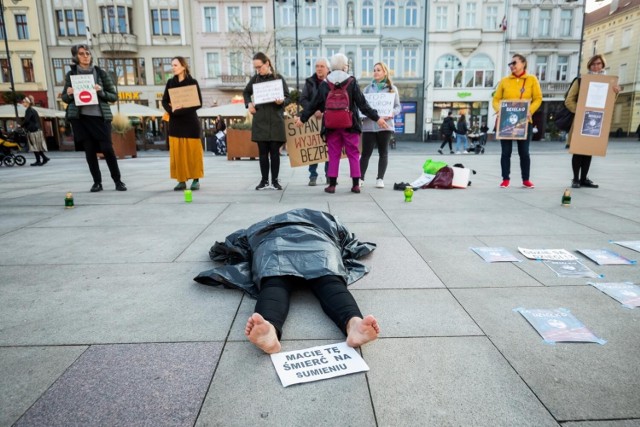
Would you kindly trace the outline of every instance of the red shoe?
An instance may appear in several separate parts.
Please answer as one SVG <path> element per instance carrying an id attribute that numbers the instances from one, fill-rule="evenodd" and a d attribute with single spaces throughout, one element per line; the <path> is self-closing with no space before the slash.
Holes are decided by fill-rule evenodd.
<path id="1" fill-rule="evenodd" d="M 361 192 L 360 190 L 360 186 L 356 185 L 351 188 L 351 192 L 355 193 L 359 193 Z"/>
<path id="2" fill-rule="evenodd" d="M 501 188 L 505 188 L 509 187 L 510 183 L 510 180 L 506 179 L 505 180 L 504 179 L 500 185 Z"/>
<path id="3" fill-rule="evenodd" d="M 332 194 L 335 193 L 335 186 L 331 185 L 329 186 L 328 186 L 323 190 L 327 193 L 328 193 Z"/>
<path id="4" fill-rule="evenodd" d="M 523 187 L 532 189 L 535 188 L 534 184 L 530 181 L 529 180 L 525 180 L 524 182 L 523 180 Z"/>

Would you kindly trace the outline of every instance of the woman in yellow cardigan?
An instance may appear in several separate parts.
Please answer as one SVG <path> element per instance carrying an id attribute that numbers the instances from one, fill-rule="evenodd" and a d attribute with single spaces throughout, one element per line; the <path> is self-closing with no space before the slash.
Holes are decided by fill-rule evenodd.
<path id="1" fill-rule="evenodd" d="M 582 187 L 591 188 L 598 188 L 599 186 L 591 181 L 588 177 L 592 156 L 577 154 L 572 155 L 572 167 L 573 173 L 572 188 L 578 188 Z M 576 112 L 580 86 L 580 79 L 575 79 L 572 83 L 565 99 L 565 105 L 568 110 L 574 113 Z M 588 74 L 605 74 L 606 61 L 603 55 L 598 54 L 590 58 L 587 64 Z M 617 96 L 621 89 L 617 84 L 611 88 Z M 567 147 L 569 147 L 571 140 L 571 135 L 573 131 L 573 125 L 568 134 Z"/>
<path id="2" fill-rule="evenodd" d="M 531 75 L 526 73 L 527 63 L 526 58 L 519 54 L 514 54 L 510 63 L 511 74 L 501 80 L 494 94 L 492 105 L 495 111 L 499 114 L 501 100 L 531 100 L 528 116 L 528 131 L 526 140 L 516 140 L 519 154 L 522 180 L 524 188 L 534 188 L 534 184 L 530 180 L 530 163 L 529 146 L 532 134 L 532 116 L 538 109 L 542 102 L 542 93 L 539 82 L 535 75 Z M 503 180 L 500 187 L 507 188 L 510 183 L 510 160 L 514 140 L 501 140 L 501 167 Z"/>

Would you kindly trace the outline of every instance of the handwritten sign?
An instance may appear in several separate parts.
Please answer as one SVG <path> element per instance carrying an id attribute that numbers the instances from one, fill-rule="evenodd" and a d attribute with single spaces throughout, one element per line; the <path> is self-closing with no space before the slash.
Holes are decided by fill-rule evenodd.
<path id="1" fill-rule="evenodd" d="M 172 106 L 180 106 L 180 108 L 198 107 L 201 105 L 200 100 L 198 92 L 196 84 L 173 88 L 168 89 L 170 100 Z"/>
<path id="2" fill-rule="evenodd" d="M 368 366 L 356 350 L 348 346 L 345 342 L 334 344 L 324 345 L 301 350 L 271 354 L 272 362 L 284 387 L 295 384 L 317 381 L 369 370 Z"/>
<path id="3" fill-rule="evenodd" d="M 301 127 L 295 127 L 295 119 L 291 118 L 285 120 L 286 138 L 286 147 L 291 167 L 297 167 L 326 162 L 328 161 L 328 151 L 326 141 L 323 140 L 320 134 L 321 128 L 321 121 L 313 117 Z M 346 158 L 346 153 L 343 148 L 341 158 Z"/>
<path id="4" fill-rule="evenodd" d="M 518 247 L 519 252 L 529 259 L 542 260 L 553 260 L 558 261 L 577 260 L 578 258 L 564 249 L 530 249 Z"/>
<path id="5" fill-rule="evenodd" d="M 70 76 L 72 85 L 75 104 L 79 106 L 95 105 L 98 104 L 98 99 L 96 90 L 94 89 L 95 83 L 93 74 L 79 74 Z"/>
<path id="6" fill-rule="evenodd" d="M 501 101 L 499 115 L 497 134 L 496 139 L 515 140 L 526 140 L 528 129 L 528 116 L 530 101 L 526 100 L 521 101 L 517 100 L 513 101 Z"/>
<path id="7" fill-rule="evenodd" d="M 284 92 L 281 78 L 276 80 L 260 83 L 253 84 L 253 101 L 255 105 L 269 103 L 279 99 L 284 99 Z"/>
<path id="8" fill-rule="evenodd" d="M 395 99 L 395 93 L 384 92 L 382 93 L 368 93 L 364 94 L 365 97 L 369 105 L 374 109 L 375 109 L 380 117 L 388 117 L 393 116 L 393 111 Z M 360 112 L 360 113 L 361 118 L 366 116 Z"/>

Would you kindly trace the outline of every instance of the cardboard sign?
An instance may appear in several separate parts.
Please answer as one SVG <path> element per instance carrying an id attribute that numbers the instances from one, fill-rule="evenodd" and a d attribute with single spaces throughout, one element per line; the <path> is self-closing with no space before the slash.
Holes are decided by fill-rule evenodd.
<path id="1" fill-rule="evenodd" d="M 198 107 L 201 105 L 197 87 L 195 84 L 186 86 L 168 89 L 170 100 L 172 106 L 180 106 L 181 108 Z"/>
<path id="2" fill-rule="evenodd" d="M 616 95 L 613 91 L 613 87 L 617 85 L 618 76 L 598 75 L 586 74 L 581 77 L 580 88 L 573 128 L 569 153 L 594 156 L 605 156 L 608 142 Z"/>
<path id="3" fill-rule="evenodd" d="M 290 385 L 327 379 L 359 372 L 368 371 L 369 367 L 356 350 L 348 346 L 345 342 L 334 344 L 324 345 L 301 350 L 271 354 L 271 359 L 283 386 L 286 387 Z"/>
<path id="4" fill-rule="evenodd" d="M 385 93 L 365 93 L 364 95 L 367 101 L 371 108 L 375 109 L 380 117 L 392 117 L 396 93 L 383 92 Z M 360 117 L 365 117 L 363 113 L 359 112 Z"/>
<path id="5" fill-rule="evenodd" d="M 93 74 L 80 74 L 76 75 L 71 75 L 70 77 L 73 90 L 74 101 L 77 106 L 81 106 L 94 105 L 98 104 L 98 99 L 96 90 L 94 89 L 95 83 Z"/>
<path id="6" fill-rule="evenodd" d="M 254 105 L 269 103 L 279 99 L 284 100 L 284 95 L 283 84 L 281 78 L 276 80 L 260 83 L 253 84 L 253 99 Z"/>
<path id="7" fill-rule="evenodd" d="M 530 100 L 510 100 L 508 101 L 501 101 L 500 106 L 498 125 L 496 139 L 513 140 L 526 140 L 528 131 L 528 115 L 530 104 Z"/>
<path id="8" fill-rule="evenodd" d="M 328 152 L 327 145 L 320 135 L 321 123 L 319 119 L 312 117 L 301 127 L 296 127 L 294 118 L 285 119 L 286 141 L 286 147 L 291 167 L 297 167 L 326 162 L 328 161 Z M 343 148 L 341 158 L 346 158 L 346 154 Z"/>

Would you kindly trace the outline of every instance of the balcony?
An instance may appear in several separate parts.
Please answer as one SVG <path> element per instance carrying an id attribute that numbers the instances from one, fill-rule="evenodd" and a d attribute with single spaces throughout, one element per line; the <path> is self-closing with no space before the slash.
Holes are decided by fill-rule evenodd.
<path id="1" fill-rule="evenodd" d="M 466 57 L 476 49 L 479 45 L 482 39 L 482 34 L 480 29 L 460 29 L 452 32 L 451 44 L 456 50 Z"/>
<path id="2" fill-rule="evenodd" d="M 249 80 L 248 76 L 242 75 L 220 75 L 219 80 L 212 85 L 220 90 L 238 91 L 244 89 Z"/>
<path id="3" fill-rule="evenodd" d="M 540 84 L 543 95 L 544 98 L 564 97 L 564 95 L 569 88 L 571 83 L 570 81 L 564 81 L 560 82 L 540 82 Z"/>
<path id="4" fill-rule="evenodd" d="M 97 44 L 101 52 L 106 53 L 122 52 L 123 53 L 138 53 L 137 36 L 132 34 L 108 33 L 97 34 Z"/>

